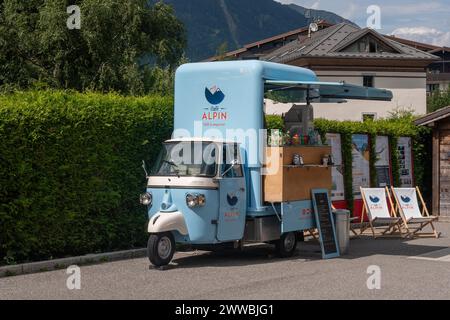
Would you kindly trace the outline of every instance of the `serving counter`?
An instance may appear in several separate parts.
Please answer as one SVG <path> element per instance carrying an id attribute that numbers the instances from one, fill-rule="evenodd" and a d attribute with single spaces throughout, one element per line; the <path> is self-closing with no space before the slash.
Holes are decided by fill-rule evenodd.
<path id="1" fill-rule="evenodd" d="M 265 168 L 274 174 L 264 176 L 263 180 L 264 196 L 264 201 L 273 203 L 280 202 L 307 200 L 311 200 L 311 189 L 332 189 L 332 167 L 323 163 L 323 158 L 331 154 L 331 146 L 286 146 L 284 147 L 266 147 L 265 153 L 266 159 L 270 159 Z M 303 165 L 295 165 L 293 160 L 295 155 L 299 155 L 303 160 Z M 272 161 L 278 158 L 277 161 Z"/>

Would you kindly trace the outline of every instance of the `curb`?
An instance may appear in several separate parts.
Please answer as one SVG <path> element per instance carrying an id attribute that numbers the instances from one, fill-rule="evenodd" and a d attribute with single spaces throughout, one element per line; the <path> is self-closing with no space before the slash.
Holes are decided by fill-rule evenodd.
<path id="1" fill-rule="evenodd" d="M 108 262 L 128 259 L 139 258 L 146 256 L 146 248 L 138 249 L 96 254 L 90 254 L 82 256 L 73 257 L 36 262 L 14 265 L 0 267 L 0 278 L 5 277 L 27 274 L 64 269 L 72 265 L 83 265 Z"/>

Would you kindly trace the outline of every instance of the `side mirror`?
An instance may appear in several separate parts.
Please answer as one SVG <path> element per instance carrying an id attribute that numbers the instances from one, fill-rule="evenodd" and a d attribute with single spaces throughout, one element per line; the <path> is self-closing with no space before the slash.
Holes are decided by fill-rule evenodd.
<path id="1" fill-rule="evenodd" d="M 223 177 L 232 169 L 239 165 L 239 163 L 237 159 L 235 159 L 230 163 L 230 167 L 226 170 L 223 172 L 221 176 Z"/>
<path id="2" fill-rule="evenodd" d="M 146 164 L 144 160 L 142 160 L 142 167 L 145 173 L 146 179 L 148 176 L 148 174 L 146 168 Z"/>

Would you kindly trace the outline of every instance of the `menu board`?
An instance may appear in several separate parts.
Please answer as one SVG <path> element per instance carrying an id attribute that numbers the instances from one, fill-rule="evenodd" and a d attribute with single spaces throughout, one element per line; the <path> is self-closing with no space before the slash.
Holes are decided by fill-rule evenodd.
<path id="1" fill-rule="evenodd" d="M 332 180 L 331 201 L 338 201 L 345 200 L 344 185 L 343 168 L 342 163 L 341 142 L 341 138 L 340 134 L 332 133 L 326 133 L 326 139 L 327 143 L 331 146 L 333 159 L 334 161 L 332 169 Z"/>
<path id="2" fill-rule="evenodd" d="M 314 210 L 317 229 L 318 229 L 322 254 L 323 259 L 327 259 L 337 257 L 339 256 L 339 249 L 336 236 L 334 220 L 328 195 L 328 190 L 324 189 L 313 189 L 312 192 L 312 198 Z"/>

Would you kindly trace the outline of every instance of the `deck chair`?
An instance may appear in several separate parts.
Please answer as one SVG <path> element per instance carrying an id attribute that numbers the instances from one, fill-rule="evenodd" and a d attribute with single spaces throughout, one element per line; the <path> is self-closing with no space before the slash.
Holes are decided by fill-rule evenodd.
<path id="1" fill-rule="evenodd" d="M 403 236 L 401 228 L 401 218 L 395 216 L 392 205 L 390 209 L 387 202 L 386 188 L 364 188 L 360 187 L 363 203 L 363 209 L 361 217 L 361 228 L 360 233 L 361 235 L 370 228 L 374 238 L 394 236 L 396 237 Z M 365 214 L 366 216 L 367 214 L 369 222 L 367 223 L 363 223 Z"/>
<path id="2" fill-rule="evenodd" d="M 428 210 L 418 187 L 414 188 L 395 188 L 391 188 L 396 204 L 395 210 L 399 212 L 403 222 L 402 226 L 406 229 L 408 237 L 434 237 L 439 238 L 440 235 L 433 224 L 439 218 L 435 216 L 430 216 Z M 430 225 L 433 231 L 432 233 L 421 232 L 427 225 Z M 417 195 L 418 195 L 422 206 L 422 211 L 420 208 Z"/>

